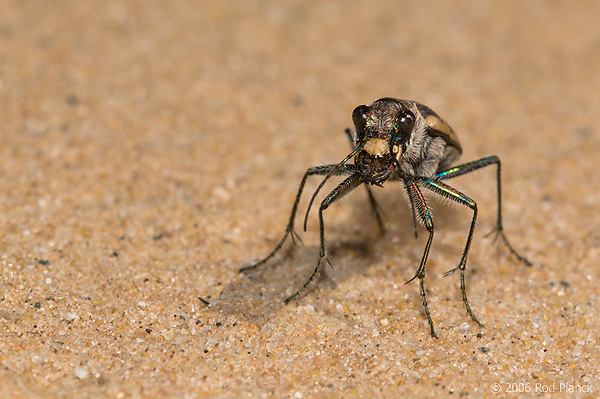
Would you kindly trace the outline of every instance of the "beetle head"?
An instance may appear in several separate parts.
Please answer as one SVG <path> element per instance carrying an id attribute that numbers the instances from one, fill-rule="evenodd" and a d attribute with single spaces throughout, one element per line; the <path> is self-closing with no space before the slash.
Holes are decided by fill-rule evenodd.
<path id="1" fill-rule="evenodd" d="M 358 144 L 363 146 L 357 154 L 355 164 L 361 167 L 367 181 L 376 184 L 380 184 L 387 179 L 393 170 L 395 165 L 405 150 L 415 123 L 415 115 L 410 109 L 398 100 L 390 98 L 384 98 L 374 101 L 370 106 L 362 105 L 355 108 L 352 116 L 355 127 Z"/>

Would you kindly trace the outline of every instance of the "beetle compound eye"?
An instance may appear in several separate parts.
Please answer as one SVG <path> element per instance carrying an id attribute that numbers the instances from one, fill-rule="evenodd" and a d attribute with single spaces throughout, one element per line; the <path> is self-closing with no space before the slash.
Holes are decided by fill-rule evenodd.
<path id="1" fill-rule="evenodd" d="M 365 105 L 361 105 L 357 107 L 353 110 L 352 116 L 353 122 L 356 127 L 359 131 L 361 129 L 365 126 L 366 122 L 366 119 L 369 112 L 369 107 Z"/>
<path id="2" fill-rule="evenodd" d="M 401 132 L 405 135 L 406 135 L 410 134 L 414 126 L 415 120 L 414 115 L 411 111 L 407 110 L 402 113 L 398 119 L 398 126 Z"/>

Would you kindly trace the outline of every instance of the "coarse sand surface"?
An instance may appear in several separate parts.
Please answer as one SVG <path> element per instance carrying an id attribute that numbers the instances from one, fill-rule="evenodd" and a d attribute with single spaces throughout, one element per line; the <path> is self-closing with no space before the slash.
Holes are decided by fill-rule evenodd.
<path id="1" fill-rule="evenodd" d="M 428 397 L 493 398 L 499 397 L 596 398 L 600 389 L 599 303 L 600 209 L 600 2 L 594 1 L 261 1 L 0 1 L 0 398 L 423 398 Z M 302 175 L 310 166 L 339 163 L 350 151 L 344 129 L 352 125 L 351 110 L 383 96 L 416 100 L 432 108 L 453 127 L 463 146 L 462 162 L 496 154 L 501 158 L 504 226 L 509 239 L 534 265 L 527 267 L 487 233 L 496 223 L 495 168 L 489 167 L 450 182 L 478 202 L 479 216 L 465 278 L 470 305 L 485 327 L 476 326 L 464 309 L 458 272 L 444 278 L 444 273 L 458 265 L 473 211 L 429 196 L 436 220 L 424 287 L 438 338 L 431 338 L 417 281 L 404 285 L 415 273 L 428 237 L 422 226 L 415 240 L 412 215 L 401 184 L 389 181 L 372 190 L 384 214 L 385 234 L 380 233 L 364 188 L 324 211 L 327 251 L 331 264 L 287 307 L 282 301 L 301 287 L 316 266 L 319 249 L 317 204 L 341 179 L 333 177 L 319 196 L 304 233 L 301 219 L 320 178 L 309 177 L 295 224 L 303 243 L 288 243 L 267 265 L 240 275 L 237 269 L 267 255 L 282 237 Z"/>

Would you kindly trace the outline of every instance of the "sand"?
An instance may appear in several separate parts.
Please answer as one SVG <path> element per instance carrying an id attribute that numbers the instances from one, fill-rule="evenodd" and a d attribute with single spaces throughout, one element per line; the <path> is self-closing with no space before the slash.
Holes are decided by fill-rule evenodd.
<path id="1" fill-rule="evenodd" d="M 0 340 L 0 398 L 143 398 L 504 397 L 594 398 L 600 390 L 599 304 L 600 178 L 598 174 L 600 87 L 600 5 L 596 2 L 468 2 L 325 2 L 315 1 L 43 2 L 3 0 L 0 4 Z M 333 268 L 325 267 L 303 294 L 286 306 L 282 301 L 300 287 L 313 270 L 319 254 L 317 212 L 310 215 L 307 233 L 301 230 L 301 216 L 320 179 L 309 179 L 296 223 L 304 245 L 287 243 L 279 255 L 259 269 L 240 275 L 237 269 L 268 254 L 282 236 L 301 177 L 308 167 L 339 162 L 350 151 L 343 130 L 351 125 L 353 107 L 387 96 L 416 100 L 431 107 L 451 125 L 464 145 L 463 162 L 494 154 L 502 159 L 504 226 L 510 241 L 534 263 L 529 268 L 485 234 L 495 226 L 495 171 L 490 167 L 453 182 L 478 202 L 480 214 L 466 273 L 466 288 L 473 311 L 486 327 L 478 327 L 464 311 L 458 275 L 442 276 L 458 264 L 473 212 L 432 198 L 436 231 L 424 284 L 438 339 L 431 338 L 417 283 L 403 284 L 415 274 L 428 234 L 421 227 L 415 240 L 411 213 L 397 182 L 373 190 L 384 212 L 386 233 L 380 234 L 363 189 L 325 211 L 327 249 Z"/>

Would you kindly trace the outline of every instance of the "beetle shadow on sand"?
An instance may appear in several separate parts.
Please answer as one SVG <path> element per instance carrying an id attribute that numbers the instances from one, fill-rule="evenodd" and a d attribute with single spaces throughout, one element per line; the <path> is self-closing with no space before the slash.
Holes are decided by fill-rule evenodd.
<path id="1" fill-rule="evenodd" d="M 375 194 L 383 212 L 382 216 L 386 227 L 385 234 L 380 231 L 364 190 L 359 189 L 350 201 L 342 201 L 334 207 L 350 207 L 351 213 L 345 220 L 336 219 L 336 213 L 324 211 L 326 247 L 328 256 L 335 270 L 332 274 L 326 260 L 321 263 L 320 272 L 308 286 L 290 305 L 300 305 L 306 302 L 305 298 L 318 299 L 320 290 L 335 290 L 338 284 L 357 273 L 361 273 L 384 259 L 386 251 L 399 251 L 393 247 L 400 241 L 404 253 L 417 254 L 409 262 L 415 266 L 409 270 L 392 269 L 393 276 L 381 276 L 385 279 L 396 278 L 400 274 L 406 280 L 412 278 L 421 259 L 428 233 L 422 226 L 418 227 L 418 239 L 415 239 L 412 212 L 398 184 L 389 184 L 386 191 L 376 190 Z M 310 240 L 310 244 L 293 243 L 290 237 L 275 257 L 254 270 L 247 271 L 220 288 L 218 295 L 211 297 L 211 311 L 234 315 L 241 320 L 256 325 L 259 329 L 278 311 L 284 307 L 284 300 L 297 291 L 307 280 L 315 268 L 319 253 L 318 228 L 313 227 L 306 233 L 302 231 L 302 218 L 298 215 L 296 221 L 297 231 L 305 242 Z M 435 208 L 435 218 L 440 221 L 443 229 L 451 228 L 458 223 L 465 226 L 465 240 L 470 213 L 457 212 L 454 208 L 432 200 L 430 202 Z M 422 312 L 421 301 L 418 290 L 411 286 L 410 295 L 416 311 Z M 439 247 L 435 242 L 443 237 L 437 224 L 432 251 Z M 429 270 L 430 275 L 441 275 L 445 270 Z M 276 244 L 280 237 L 273 234 L 272 245 Z M 454 261 L 449 261 L 448 268 L 456 266 Z M 257 258 L 238 266 L 246 266 Z M 311 219 L 310 224 L 319 224 Z M 317 236 L 316 241 L 308 236 Z M 455 248 L 458 253 L 463 248 Z M 284 225 L 279 233 L 283 234 Z M 407 250 L 406 246 L 414 247 Z"/>

